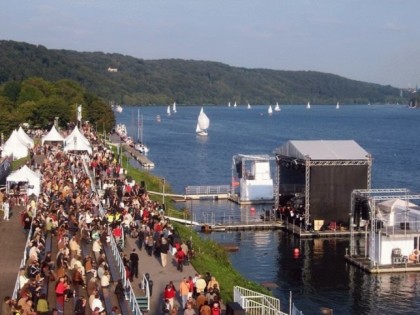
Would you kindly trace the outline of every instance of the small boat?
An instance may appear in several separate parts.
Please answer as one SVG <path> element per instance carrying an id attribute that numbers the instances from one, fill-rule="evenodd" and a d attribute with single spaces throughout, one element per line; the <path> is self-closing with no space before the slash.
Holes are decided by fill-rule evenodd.
<path id="1" fill-rule="evenodd" d="M 208 134 L 207 129 L 209 128 L 210 122 L 209 118 L 208 117 L 204 112 L 203 108 L 201 108 L 197 123 L 196 130 L 197 135 L 202 136 L 207 136 Z"/>
<path id="2" fill-rule="evenodd" d="M 274 111 L 281 111 L 281 109 L 277 101 L 276 103 L 276 107 L 275 105 Z"/>
<path id="3" fill-rule="evenodd" d="M 158 115 L 156 117 L 156 122 L 159 123 L 161 122 L 161 117 L 162 116 Z"/>
<path id="4" fill-rule="evenodd" d="M 114 112 L 121 113 L 123 111 L 123 107 L 120 105 L 112 103 L 111 106 L 111 107 Z"/>
<path id="5" fill-rule="evenodd" d="M 251 109 L 251 106 L 248 102 L 247 109 Z"/>
<path id="6" fill-rule="evenodd" d="M 310 102 L 308 102 L 306 108 L 309 109 L 311 108 Z"/>
<path id="7" fill-rule="evenodd" d="M 176 113 L 177 112 L 176 107 L 176 102 L 174 102 L 172 108 L 173 113 Z"/>
<path id="8" fill-rule="evenodd" d="M 229 107 L 231 107 L 231 103 L 229 101 L 228 106 Z"/>
<path id="9" fill-rule="evenodd" d="M 235 109 L 237 106 L 237 105 L 236 100 L 233 106 Z"/>
<path id="10" fill-rule="evenodd" d="M 167 108 L 167 116 L 171 116 L 171 109 L 170 104 Z"/>
<path id="11" fill-rule="evenodd" d="M 143 154 L 147 154 L 149 151 L 148 147 L 143 143 L 143 115 L 140 116 L 139 109 L 138 112 L 138 119 L 137 138 L 137 143 L 134 144 L 134 148 L 138 151 Z"/>
<path id="12" fill-rule="evenodd" d="M 339 109 L 340 107 L 339 102 L 337 102 L 336 107 L 336 109 Z"/>
<path id="13" fill-rule="evenodd" d="M 272 116 L 273 112 L 272 106 L 270 105 L 268 109 L 268 115 L 271 116 Z"/>

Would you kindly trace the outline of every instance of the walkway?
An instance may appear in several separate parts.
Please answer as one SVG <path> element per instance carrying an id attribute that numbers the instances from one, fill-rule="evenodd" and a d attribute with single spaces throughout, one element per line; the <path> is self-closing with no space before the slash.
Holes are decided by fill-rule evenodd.
<path id="1" fill-rule="evenodd" d="M 20 222 L 20 213 L 23 209 L 23 207 L 14 207 L 11 212 L 10 221 L 7 222 L 3 221 L 3 214 L 1 215 L 0 230 L 0 246 L 2 254 L 0 257 L 1 274 L 0 281 L 0 292 L 3 292 L 2 299 L 7 295 L 12 296 L 19 270 L 19 267 L 23 257 L 23 253 L 27 237 L 23 232 L 22 226 Z"/>

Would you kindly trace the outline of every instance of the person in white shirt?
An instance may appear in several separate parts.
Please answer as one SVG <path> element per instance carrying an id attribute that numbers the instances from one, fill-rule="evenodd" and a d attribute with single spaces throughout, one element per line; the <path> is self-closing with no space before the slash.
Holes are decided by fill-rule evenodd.
<path id="1" fill-rule="evenodd" d="M 4 215 L 3 220 L 8 221 L 9 221 L 10 211 L 10 207 L 9 203 L 7 199 L 5 199 L 5 201 L 3 203 L 3 209 Z"/>

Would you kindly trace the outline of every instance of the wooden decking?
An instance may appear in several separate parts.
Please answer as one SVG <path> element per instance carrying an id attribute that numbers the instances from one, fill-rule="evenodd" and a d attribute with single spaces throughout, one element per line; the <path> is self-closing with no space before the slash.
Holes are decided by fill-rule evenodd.
<path id="1" fill-rule="evenodd" d="M 354 256 L 346 255 L 345 258 L 347 261 L 365 271 L 372 274 L 393 273 L 420 272 L 420 263 L 407 262 L 396 264 L 376 266 L 372 264 L 371 260 L 366 257 L 362 256 Z"/>
<path id="2" fill-rule="evenodd" d="M 154 168 L 155 164 L 149 159 L 144 155 L 140 153 L 136 150 L 128 145 L 124 143 L 122 145 L 124 151 L 128 152 L 128 153 L 142 165 L 142 167 L 149 168 Z"/>

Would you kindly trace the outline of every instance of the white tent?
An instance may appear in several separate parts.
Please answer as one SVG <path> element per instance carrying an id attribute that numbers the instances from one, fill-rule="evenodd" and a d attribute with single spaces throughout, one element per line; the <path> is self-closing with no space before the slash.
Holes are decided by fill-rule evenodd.
<path id="1" fill-rule="evenodd" d="M 2 156 L 2 157 L 9 156 L 13 156 L 14 160 L 22 158 L 27 156 L 28 155 L 29 147 L 27 143 L 22 139 L 21 138 L 16 130 L 14 130 L 9 138 L 5 143 L 3 147 Z"/>
<path id="2" fill-rule="evenodd" d="M 33 171 L 25 165 L 23 167 L 16 171 L 10 174 L 6 179 L 6 192 L 8 193 L 13 183 L 14 184 L 23 183 L 27 183 L 27 188 L 26 192 L 29 197 L 32 193 L 39 197 L 40 192 L 41 182 L 42 175 Z"/>
<path id="3" fill-rule="evenodd" d="M 395 199 L 391 199 L 381 202 L 377 204 L 377 209 L 379 210 L 379 214 L 387 226 L 392 226 L 399 222 L 405 221 L 405 216 L 407 212 L 411 210 L 410 208 L 418 206 L 412 203 L 407 200 L 404 200 L 396 198 Z"/>
<path id="4" fill-rule="evenodd" d="M 19 136 L 25 143 L 28 147 L 33 148 L 34 146 L 34 142 L 26 133 L 21 126 L 20 128 L 19 126 L 18 132 L 17 132 Z"/>
<path id="5" fill-rule="evenodd" d="M 64 145 L 64 152 L 73 151 L 86 151 L 90 154 L 92 154 L 92 148 L 89 142 L 85 136 L 80 132 L 77 126 L 76 126 L 74 130 L 72 132 L 68 137 L 66 137 Z"/>
<path id="6" fill-rule="evenodd" d="M 42 138 L 42 144 L 44 144 L 44 142 L 59 142 L 63 143 L 65 141 L 63 136 L 58 132 L 54 125 L 53 125 L 51 129 L 48 133 L 48 134 L 43 137 Z"/>

